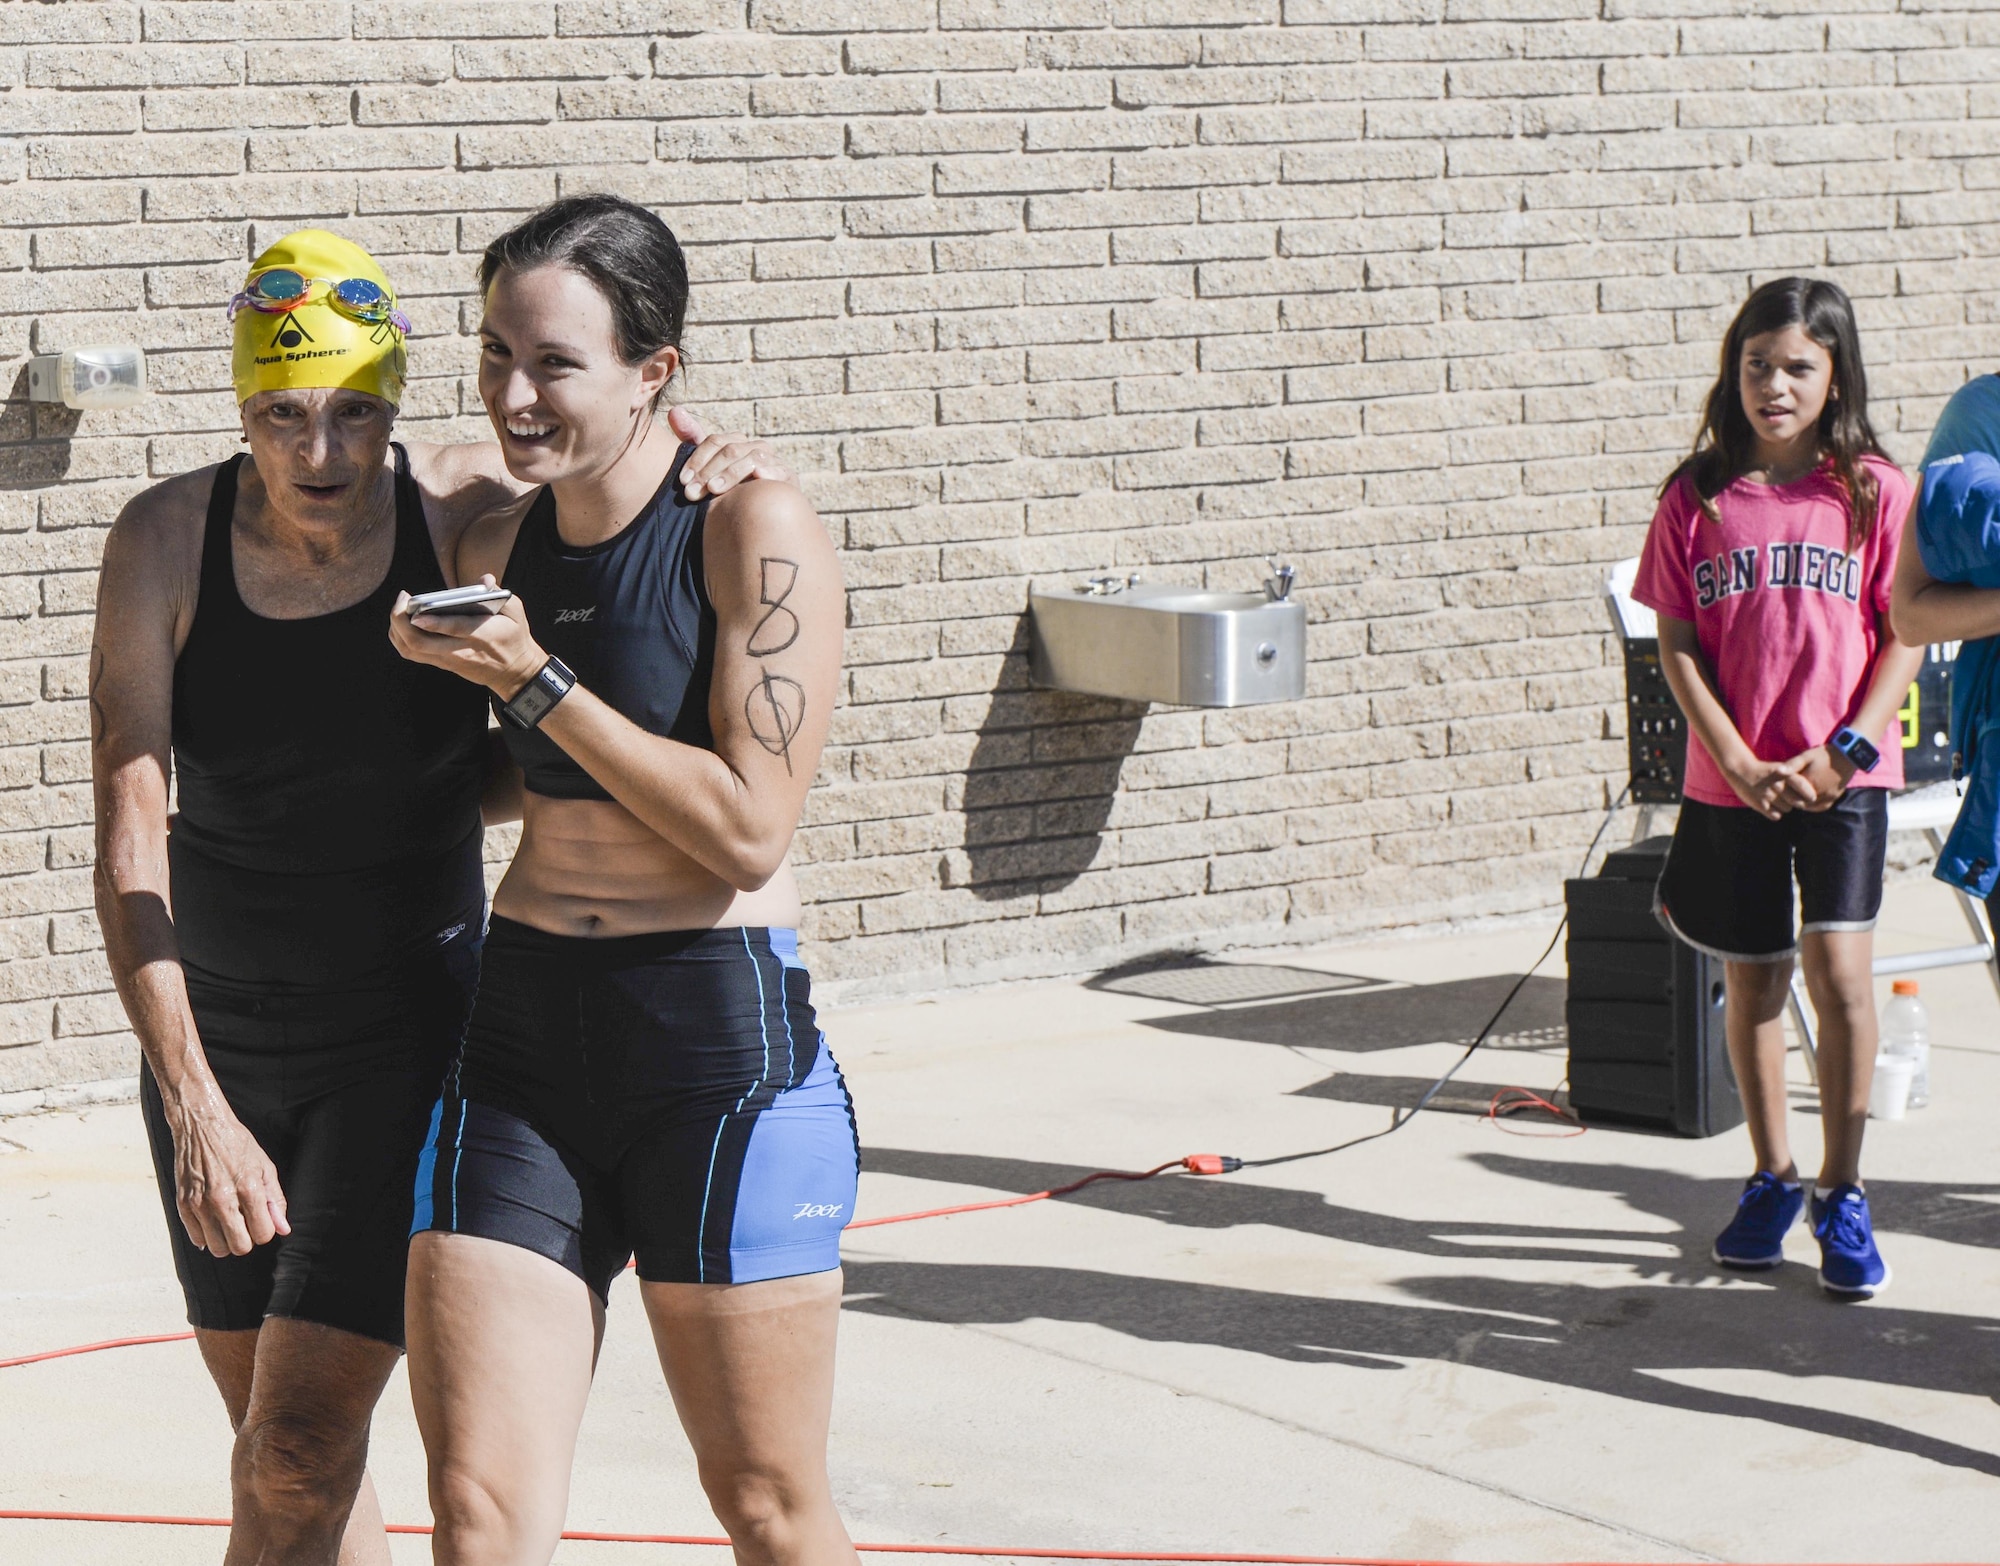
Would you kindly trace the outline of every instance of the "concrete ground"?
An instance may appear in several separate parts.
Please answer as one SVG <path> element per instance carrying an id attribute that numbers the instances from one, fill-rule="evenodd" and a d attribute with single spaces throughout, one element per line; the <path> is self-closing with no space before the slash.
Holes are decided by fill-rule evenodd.
<path id="1" fill-rule="evenodd" d="M 1820 1296 L 1803 1228 L 1774 1276 L 1728 1278 L 1705 1261 L 1749 1160 L 1742 1131 L 1700 1142 L 1604 1129 L 1561 1139 L 1445 1111 L 1342 1154 L 1222 1177 L 1094 1187 L 1078 1199 L 850 1234 L 832 1472 L 855 1537 L 868 1541 L 1517 1560 L 2000 1560 L 2000 1167 L 2000 1004 L 1986 975 L 1970 967 L 1923 976 L 1935 1036 L 1935 1102 L 1906 1121 L 1872 1126 L 1867 1167 L 1894 1288 L 1877 1303 L 1841 1307 Z M 1503 933 L 1329 948 L 1101 985 L 1043 984 L 837 1013 L 826 1022 L 857 1096 L 867 1154 L 859 1208 L 865 1217 L 1038 1189 L 1098 1167 L 1138 1168 L 1197 1150 L 1267 1157 L 1381 1130 L 1393 1103 L 1440 1070 L 1547 936 L 1539 923 Z M 0 1355 L 175 1327 L 181 1316 L 135 1106 L 122 1104 L 0 1122 Z M 215 1514 L 226 1511 L 227 1429 L 191 1344 L 172 1343 L 0 1370 L 0 1507 Z M 622 1284 L 576 1469 L 572 1528 L 713 1533 L 629 1287 Z M 0 1562 L 219 1560 L 220 1531 L 0 1521 Z M 1562 1079 L 1560 953 L 1466 1075 L 1474 1102 L 1508 1083 L 1551 1089 Z M 426 1519 L 419 1446 L 400 1376 L 381 1407 L 372 1466 L 391 1519 Z M 1914 880 L 1890 888 L 1882 949 L 1958 943 L 1963 929 L 1943 888 Z M 719 1561 L 717 1550 L 569 1543 L 562 1562 Z M 1794 1071 L 1801 1162 L 1818 1152 L 1811 1087 Z M 426 1560 L 424 1540 L 402 1539 L 397 1561 Z"/>

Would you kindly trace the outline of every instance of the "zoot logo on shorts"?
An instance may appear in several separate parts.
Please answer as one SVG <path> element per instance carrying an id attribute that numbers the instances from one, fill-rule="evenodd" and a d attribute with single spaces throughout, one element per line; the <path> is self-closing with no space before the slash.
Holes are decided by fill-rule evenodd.
<path id="1" fill-rule="evenodd" d="M 843 1210 L 845 1204 L 818 1204 L 809 1202 L 798 1204 L 794 1216 L 794 1221 L 807 1218 L 824 1218 L 837 1217 Z"/>

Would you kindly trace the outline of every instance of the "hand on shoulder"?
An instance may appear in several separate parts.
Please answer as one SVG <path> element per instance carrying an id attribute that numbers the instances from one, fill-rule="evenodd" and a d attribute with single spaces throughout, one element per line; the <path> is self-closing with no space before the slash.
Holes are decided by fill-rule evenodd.
<path id="1" fill-rule="evenodd" d="M 695 447 L 682 468 L 681 491 L 689 500 L 721 496 L 753 480 L 794 481 L 794 475 L 779 459 L 773 446 L 761 438 L 725 432 L 709 433 L 704 422 L 690 407 L 676 406 L 669 410 L 666 422 L 681 442 L 692 442 Z"/>

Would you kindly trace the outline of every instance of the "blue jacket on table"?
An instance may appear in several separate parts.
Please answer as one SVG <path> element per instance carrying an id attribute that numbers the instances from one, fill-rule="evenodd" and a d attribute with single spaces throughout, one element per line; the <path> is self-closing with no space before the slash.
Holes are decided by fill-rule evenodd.
<path id="1" fill-rule="evenodd" d="M 1924 456 L 1916 513 L 1918 550 L 1925 570 L 1936 580 L 2000 589 L 2000 375 L 1987 374 L 1965 384 L 1946 405 Z M 2000 878 L 2000 731 L 1999 636 L 1965 641 L 1953 668 L 1951 733 L 1958 773 L 1964 779 L 1962 808 L 1934 868 L 1935 877 L 1983 899 L 1991 894 Z"/>

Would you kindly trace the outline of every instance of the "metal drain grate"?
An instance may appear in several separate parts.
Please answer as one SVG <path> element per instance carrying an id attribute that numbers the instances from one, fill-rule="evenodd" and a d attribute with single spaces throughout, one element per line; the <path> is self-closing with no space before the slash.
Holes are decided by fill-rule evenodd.
<path id="1" fill-rule="evenodd" d="M 1090 988 L 1166 1002 L 1217 1007 L 1331 993 L 1379 985 L 1383 981 L 1348 974 L 1263 964 L 1196 963 L 1131 973 L 1102 976 L 1089 982 Z"/>

